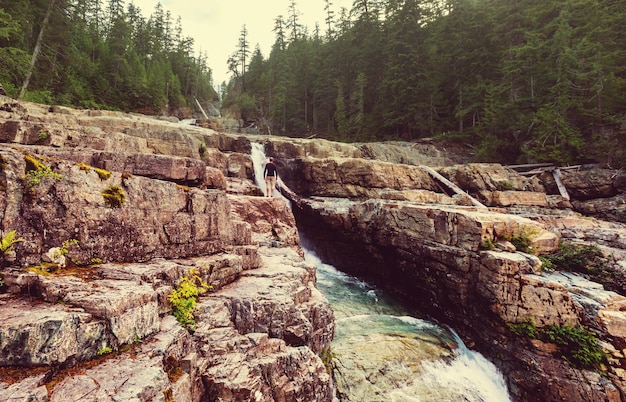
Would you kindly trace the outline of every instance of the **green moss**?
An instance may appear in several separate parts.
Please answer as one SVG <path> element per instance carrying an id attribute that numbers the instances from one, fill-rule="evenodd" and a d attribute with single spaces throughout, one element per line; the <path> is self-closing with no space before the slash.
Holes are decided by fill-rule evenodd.
<path id="1" fill-rule="evenodd" d="M 39 133 L 37 140 L 37 142 L 40 142 L 45 140 L 49 138 L 50 137 L 50 133 L 46 130 L 41 130 Z"/>
<path id="2" fill-rule="evenodd" d="M 102 191 L 102 194 L 104 198 L 105 203 L 109 206 L 115 208 L 119 208 L 125 201 L 126 196 L 123 190 L 118 186 L 112 186 Z"/>
<path id="3" fill-rule="evenodd" d="M 91 171 L 91 166 L 88 165 L 84 163 L 78 163 L 77 165 L 80 169 L 88 173 Z"/>
<path id="4" fill-rule="evenodd" d="M 100 180 L 104 181 L 108 179 L 112 176 L 112 173 L 106 170 L 97 168 L 94 168 L 100 179 Z"/>
<path id="5" fill-rule="evenodd" d="M 56 270 L 57 266 L 53 267 L 47 264 L 43 263 L 39 265 L 27 268 L 28 271 L 43 276 L 52 276 L 52 273 L 47 269 L 50 268 L 55 268 Z"/>
<path id="6" fill-rule="evenodd" d="M 336 355 L 332 351 L 330 347 L 326 348 L 323 348 L 320 354 L 320 357 L 325 367 L 328 374 L 332 373 L 334 367 L 333 360 L 334 359 Z"/>
<path id="7" fill-rule="evenodd" d="M 499 191 L 509 191 L 514 189 L 514 185 L 510 182 L 505 180 L 503 181 L 498 181 L 497 183 L 497 187 Z"/>

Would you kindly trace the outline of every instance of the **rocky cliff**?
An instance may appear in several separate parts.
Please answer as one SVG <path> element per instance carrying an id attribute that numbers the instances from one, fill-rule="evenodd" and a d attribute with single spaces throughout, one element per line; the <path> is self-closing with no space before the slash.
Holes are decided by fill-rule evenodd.
<path id="1" fill-rule="evenodd" d="M 334 385 L 320 354 L 329 345 L 334 333 L 333 312 L 315 285 L 315 269 L 304 262 L 293 215 L 283 200 L 263 198 L 253 184 L 250 141 L 145 117 L 111 112 L 78 111 L 16 102 L 4 97 L 0 113 L 0 216 L 3 239 L 0 302 L 0 400 L 23 401 L 71 401 L 134 400 L 138 401 L 263 400 L 333 400 Z M 195 299 L 194 317 L 186 316 L 185 329 L 172 314 L 179 307 L 170 295 L 210 288 Z"/>
<path id="2" fill-rule="evenodd" d="M 344 270 L 378 284 L 461 332 L 466 340 L 492 358 L 505 373 L 513 398 L 522 401 L 626 401 L 625 357 L 626 325 L 624 275 L 626 268 L 626 225 L 609 220 L 623 221 L 623 201 L 618 208 L 594 208 L 594 215 L 608 220 L 596 219 L 584 215 L 589 205 L 604 205 L 606 199 L 623 199 L 622 172 L 600 170 L 595 173 L 596 180 L 580 180 L 588 171 L 570 171 L 562 177 L 566 187 L 571 188 L 571 202 L 550 188 L 555 183 L 536 177 L 525 177 L 510 169 L 497 165 L 475 164 L 429 167 L 342 156 L 328 157 L 283 159 L 284 181 L 304 198 L 296 198 L 298 208 L 294 209 L 299 226 L 323 258 Z M 544 267 L 548 260 L 538 257 L 559 255 L 571 244 L 595 251 L 602 264 L 595 276 L 590 269 L 582 273 Z M 585 367 L 567 353 L 606 353 L 598 364 Z M 563 257 L 572 267 L 580 255 L 570 254 Z M 450 192 L 452 186 L 464 190 L 459 193 Z M 602 352 L 592 349 L 600 344 Z"/>
<path id="3" fill-rule="evenodd" d="M 569 170 L 562 175 L 572 199 L 562 197 L 549 175 L 524 176 L 499 165 L 469 164 L 469 150 L 425 141 L 417 143 L 341 144 L 329 141 L 229 135 L 124 113 L 47 108 L 4 98 L 0 110 L 2 235 L 14 230 L 20 239 L 4 257 L 0 318 L 0 399 L 31 400 L 333 400 L 333 381 L 319 355 L 331 341 L 335 324 L 328 303 L 315 287 L 315 270 L 303 263 L 295 221 L 322 257 L 342 269 L 377 283 L 461 333 L 465 341 L 490 357 L 506 375 L 513 399 L 521 401 L 626 401 L 626 358 L 624 173 L 606 170 Z M 275 157 L 283 181 L 292 189 L 293 214 L 282 200 L 263 198 L 252 180 L 251 142 L 263 143 L 267 154 Z M 173 318 L 170 296 L 188 278 L 198 278 L 213 287 L 198 298 L 193 331 L 186 330 Z M 545 256 L 557 256 L 562 244 L 593 245 L 604 265 L 600 273 L 548 268 Z M 585 366 L 570 356 L 572 351 L 589 358 L 577 345 L 599 359 Z"/>

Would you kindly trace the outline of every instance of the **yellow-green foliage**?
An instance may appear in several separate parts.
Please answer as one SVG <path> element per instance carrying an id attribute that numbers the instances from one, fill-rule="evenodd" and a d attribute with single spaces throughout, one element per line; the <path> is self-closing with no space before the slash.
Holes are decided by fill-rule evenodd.
<path id="1" fill-rule="evenodd" d="M 51 178 L 55 180 L 59 180 L 63 178 L 63 176 L 54 172 L 46 165 L 41 161 L 34 156 L 29 154 L 25 154 L 24 157 L 26 164 L 26 184 L 32 187 L 40 183 L 43 178 Z"/>
<path id="2" fill-rule="evenodd" d="M 86 164 L 81 162 L 76 165 L 82 170 L 88 173 L 90 172 L 91 168 L 90 166 Z"/>
<path id="3" fill-rule="evenodd" d="M 106 204 L 111 207 L 120 207 L 125 201 L 125 194 L 123 190 L 118 186 L 112 186 L 102 191 L 103 196 Z"/>
<path id="4" fill-rule="evenodd" d="M 78 163 L 77 166 L 82 170 L 88 173 L 93 169 L 98 174 L 99 178 L 103 181 L 109 179 L 112 175 L 112 173 L 106 170 L 98 168 L 93 168 L 90 166 L 84 163 Z"/>
<path id="5" fill-rule="evenodd" d="M 29 171 L 33 170 L 37 170 L 43 167 L 47 167 L 38 159 L 34 156 L 30 154 L 26 153 L 24 156 L 24 159 L 26 163 L 26 170 Z"/>
<path id="6" fill-rule="evenodd" d="M 205 292 L 212 287 L 205 283 L 199 275 L 198 269 L 191 269 L 187 276 L 182 277 L 177 287 L 173 290 L 168 299 L 173 304 L 173 313 L 182 327 L 191 332 L 195 330 L 195 322 L 194 311 L 196 307 L 196 300 L 199 295 Z"/>
<path id="7" fill-rule="evenodd" d="M 5 255 L 10 253 L 13 251 L 13 247 L 16 243 L 25 241 L 23 238 L 17 238 L 16 230 L 13 230 L 6 233 L 0 240 L 0 252 Z"/>
<path id="8" fill-rule="evenodd" d="M 486 250 L 491 250 L 495 249 L 495 245 L 493 241 L 490 238 L 486 237 L 483 240 L 482 244 L 481 242 L 481 247 Z"/>
<path id="9" fill-rule="evenodd" d="M 562 359 L 567 361 L 575 367 L 587 369 L 598 369 L 609 358 L 600 345 L 600 341 L 592 331 L 587 328 L 580 326 L 566 325 L 562 326 L 556 325 L 549 325 L 543 328 L 536 327 L 534 319 L 530 319 L 516 324 L 507 324 L 510 330 L 519 336 L 534 339 L 539 339 L 545 342 L 551 342 L 558 346 L 558 354 Z"/>
<path id="10" fill-rule="evenodd" d="M 98 175 L 101 180 L 104 181 L 108 179 L 112 176 L 112 173 L 106 170 L 97 168 L 94 168 L 94 169 Z"/>
<path id="11" fill-rule="evenodd" d="M 49 132 L 45 130 L 41 130 L 39 133 L 37 140 L 38 142 L 41 141 L 42 141 L 50 137 L 50 133 Z"/>
<path id="12" fill-rule="evenodd" d="M 64 241 L 59 249 L 58 255 L 54 255 L 55 258 L 58 258 L 62 256 L 67 256 L 69 253 L 69 248 L 73 245 L 75 245 L 79 243 L 77 239 L 69 239 Z"/>
<path id="13" fill-rule="evenodd" d="M 53 267 L 50 265 L 42 263 L 42 264 L 35 266 L 27 268 L 27 270 L 36 274 L 43 276 L 51 276 L 52 274 L 48 269 L 48 268 L 53 269 L 56 271 L 57 267 L 55 266 Z"/>

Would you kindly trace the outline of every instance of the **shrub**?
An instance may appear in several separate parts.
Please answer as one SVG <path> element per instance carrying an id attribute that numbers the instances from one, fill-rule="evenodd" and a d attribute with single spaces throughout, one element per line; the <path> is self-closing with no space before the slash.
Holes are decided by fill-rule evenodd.
<path id="1" fill-rule="evenodd" d="M 507 325 L 512 332 L 519 336 L 526 337 L 533 339 L 538 339 L 540 335 L 540 331 L 536 326 L 534 319 L 531 317 L 530 319 L 516 323 L 508 323 Z"/>
<path id="2" fill-rule="evenodd" d="M 558 270 L 581 273 L 585 275 L 590 279 L 603 285 L 608 289 L 626 295 L 626 278 L 617 269 L 610 265 L 608 260 L 604 257 L 602 252 L 598 246 L 594 244 L 584 244 L 566 243 L 562 242 L 555 253 L 545 255 L 541 257 L 543 264 L 543 269 L 548 270 Z"/>
<path id="3" fill-rule="evenodd" d="M 538 328 L 535 324 L 534 319 L 530 318 L 529 320 L 517 323 L 508 323 L 507 325 L 512 332 L 519 336 L 531 338 L 553 343 L 558 346 L 557 352 L 562 359 L 567 361 L 574 366 L 581 369 L 598 369 L 607 360 L 608 356 L 599 345 L 599 340 L 592 331 L 584 327 L 567 325 L 563 326 L 554 325 L 550 325 L 544 328 Z"/>
<path id="4" fill-rule="evenodd" d="M 517 233 L 512 235 L 508 240 L 513 244 L 518 251 L 526 253 L 533 254 L 537 251 L 531 247 L 532 242 L 532 238 L 538 233 L 537 229 L 530 227 L 524 227 L 526 226 L 520 228 L 520 229 Z"/>
<path id="5" fill-rule="evenodd" d="M 25 241 L 23 238 L 17 238 L 16 231 L 17 230 L 13 230 L 6 233 L 0 240 L 0 252 L 4 255 L 10 254 L 13 250 L 13 246 L 17 243 Z"/>
<path id="6" fill-rule="evenodd" d="M 123 190 L 118 186 L 112 186 L 102 191 L 102 194 L 104 198 L 105 203 L 109 206 L 115 208 L 119 208 L 125 201 L 125 194 Z"/>
<path id="7" fill-rule="evenodd" d="M 26 186 L 32 187 L 40 183 L 42 179 L 46 178 L 50 178 L 54 180 L 61 180 L 63 176 L 52 171 L 49 167 L 32 155 L 26 153 L 24 157 L 26 164 Z"/>
<path id="8" fill-rule="evenodd" d="M 497 184 L 497 189 L 500 191 L 509 191 L 514 189 L 514 184 L 508 181 L 504 180 L 502 181 L 498 181 Z"/>
<path id="9" fill-rule="evenodd" d="M 481 245 L 482 248 L 486 250 L 494 250 L 496 247 L 494 241 L 487 237 L 485 237 L 482 242 Z"/>
<path id="10" fill-rule="evenodd" d="M 569 362 L 576 367 L 589 369 L 598 368 L 601 364 L 607 360 L 607 355 L 598 344 L 599 340 L 594 333 L 586 328 L 578 326 L 560 326 L 550 325 L 544 331 L 545 337 L 561 347 L 562 354 L 561 357 Z"/>
<path id="11" fill-rule="evenodd" d="M 0 261 L 2 262 L 2 266 L 4 266 L 6 261 L 6 256 L 13 252 L 13 246 L 17 243 L 25 241 L 23 238 L 18 238 L 15 229 L 6 233 L 0 240 Z M 0 276 L 0 287 L 5 284 Z"/>
<path id="12" fill-rule="evenodd" d="M 572 243 L 567 243 L 561 242 L 556 253 L 545 255 L 544 258 L 551 262 L 557 269 L 571 272 L 590 273 L 598 272 L 606 264 L 601 251 L 598 246 L 594 244 L 586 245 L 579 245 Z"/>
<path id="13" fill-rule="evenodd" d="M 173 290 L 168 299 L 173 305 L 173 313 L 181 326 L 191 332 L 195 331 L 195 322 L 194 311 L 196 307 L 196 298 L 201 294 L 205 292 L 212 287 L 207 284 L 200 278 L 198 270 L 192 269 L 187 276 L 183 277 L 175 289 Z"/>

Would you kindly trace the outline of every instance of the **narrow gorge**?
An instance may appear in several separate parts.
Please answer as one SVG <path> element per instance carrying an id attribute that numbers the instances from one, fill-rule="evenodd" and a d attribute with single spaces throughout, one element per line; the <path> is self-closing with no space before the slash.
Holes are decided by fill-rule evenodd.
<path id="1" fill-rule="evenodd" d="M 513 401 L 626 401 L 626 279 L 626 173 L 607 169 L 569 170 L 562 177 L 571 199 L 560 194 L 550 174 L 524 175 L 500 165 L 469 163 L 469 150 L 430 141 L 410 143 L 344 144 L 322 140 L 230 134 L 139 115 L 44 106 L 0 97 L 0 213 L 3 239 L 0 304 L 0 400 L 23 401 L 156 401 L 331 401 L 340 397 L 333 374 L 330 346 L 336 332 L 335 315 L 327 298 L 318 290 L 316 266 L 305 259 L 300 240 L 303 235 L 321 259 L 398 297 L 409 307 L 457 331 L 464 343 L 488 357 L 504 375 Z M 254 182 L 253 144 L 262 144 L 266 155 L 275 157 L 292 209 L 284 200 L 265 198 Z M 545 256 L 557 256 L 563 245 L 592 246 L 604 268 L 593 276 L 547 266 Z M 206 292 L 198 295 L 195 313 L 185 328 L 177 321 L 171 295 L 181 290 L 181 283 L 206 284 Z M 588 366 L 564 353 L 575 348 L 554 335 L 556 330 L 599 341 Z M 464 191 L 460 194 L 451 193 L 436 175 L 441 175 Z"/>

